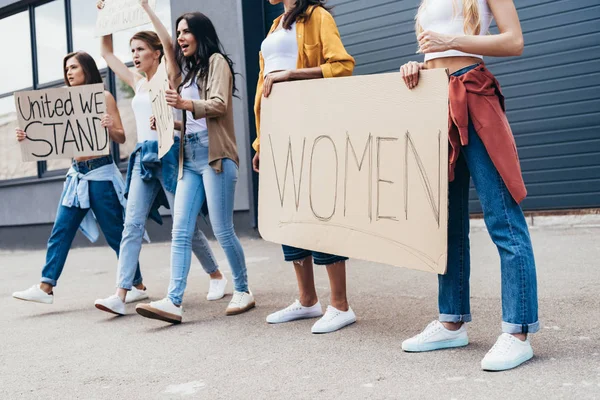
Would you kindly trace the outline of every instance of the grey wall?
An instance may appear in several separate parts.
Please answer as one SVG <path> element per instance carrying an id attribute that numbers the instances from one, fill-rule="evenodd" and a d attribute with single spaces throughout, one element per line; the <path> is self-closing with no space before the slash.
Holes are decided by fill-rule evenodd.
<path id="1" fill-rule="evenodd" d="M 522 57 L 498 58 L 486 57 L 485 62 L 499 80 L 506 98 L 507 113 L 516 141 L 528 195 L 522 206 L 526 210 L 599 207 L 600 203 L 600 62 L 600 3 L 596 0 L 515 0 L 526 42 Z M 414 32 L 414 17 L 420 0 L 332 0 L 327 3 L 334 6 L 333 13 L 346 48 L 356 59 L 355 75 L 398 71 L 400 65 L 410 60 L 422 60 L 422 56 L 415 54 L 417 44 Z M 476 193 L 471 190 L 471 211 L 480 211 Z M 492 32 L 498 32 L 494 24 Z"/>
<path id="2" fill-rule="evenodd" d="M 250 210 L 251 177 L 250 158 L 248 108 L 247 101 L 245 58 L 242 13 L 242 0 L 171 0 L 171 13 L 173 21 L 173 28 L 176 32 L 175 20 L 185 12 L 200 11 L 209 17 L 215 26 L 220 39 L 226 51 L 233 61 L 236 74 L 237 97 L 233 99 L 235 129 L 240 162 L 239 175 L 235 198 L 235 210 Z"/>

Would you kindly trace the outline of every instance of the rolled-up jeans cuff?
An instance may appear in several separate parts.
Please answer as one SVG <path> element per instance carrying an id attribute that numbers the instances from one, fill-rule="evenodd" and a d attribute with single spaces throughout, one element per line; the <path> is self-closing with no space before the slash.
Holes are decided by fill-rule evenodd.
<path id="1" fill-rule="evenodd" d="M 49 284 L 54 287 L 57 285 L 57 281 L 53 279 L 44 277 L 42 277 L 40 281 L 41 283 L 45 283 Z"/>
<path id="2" fill-rule="evenodd" d="M 439 317 L 439 321 L 442 322 L 448 322 L 452 323 L 465 322 L 463 323 L 471 322 L 472 319 L 471 314 L 458 315 L 444 314 L 440 314 Z"/>
<path id="3" fill-rule="evenodd" d="M 133 282 L 132 286 L 136 286 L 141 284 L 143 282 L 143 278 L 140 278 L 140 279 L 133 281 Z"/>
<path id="4" fill-rule="evenodd" d="M 539 321 L 529 324 L 519 324 L 509 323 L 502 321 L 502 332 L 512 334 L 532 334 L 538 332 L 540 328 L 540 325 Z"/>
<path id="5" fill-rule="evenodd" d="M 135 284 L 127 284 L 119 283 L 118 285 L 117 283 L 117 288 L 118 288 L 130 291 Z"/>

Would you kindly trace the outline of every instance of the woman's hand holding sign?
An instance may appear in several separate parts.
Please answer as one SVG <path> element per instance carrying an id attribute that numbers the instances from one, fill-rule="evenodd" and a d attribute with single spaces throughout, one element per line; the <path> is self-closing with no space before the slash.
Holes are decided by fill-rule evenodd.
<path id="1" fill-rule="evenodd" d="M 22 129 L 18 128 L 16 128 L 15 131 L 16 131 L 16 135 L 17 141 L 21 142 L 22 141 L 26 139 L 26 134 Z"/>

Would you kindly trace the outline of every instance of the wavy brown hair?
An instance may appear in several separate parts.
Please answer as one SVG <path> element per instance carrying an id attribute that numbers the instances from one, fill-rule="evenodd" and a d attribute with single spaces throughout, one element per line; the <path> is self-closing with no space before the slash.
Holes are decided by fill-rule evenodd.
<path id="1" fill-rule="evenodd" d="M 291 29 L 291 27 L 296 21 L 300 21 L 308 19 L 312 16 L 307 13 L 308 7 L 313 6 L 322 7 L 328 11 L 331 11 L 332 7 L 326 6 L 327 0 L 297 0 L 294 8 L 293 8 L 285 14 L 282 27 L 287 30 Z"/>

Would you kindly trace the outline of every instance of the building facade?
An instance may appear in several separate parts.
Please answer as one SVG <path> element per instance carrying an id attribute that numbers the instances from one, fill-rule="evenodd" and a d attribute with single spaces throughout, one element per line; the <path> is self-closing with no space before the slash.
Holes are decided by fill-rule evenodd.
<path id="1" fill-rule="evenodd" d="M 518 58 L 486 59 L 486 64 L 499 79 L 506 97 L 507 114 L 514 132 L 529 194 L 522 206 L 528 211 L 591 208 L 600 207 L 600 41 L 600 5 L 597 0 L 521 0 L 516 2 L 526 43 L 523 55 Z M 94 37 L 95 0 L 0 0 L 0 35 L 5 53 L 0 68 L 0 248 L 44 244 L 55 216 L 68 160 L 21 164 L 19 149 L 14 138 L 16 119 L 12 92 L 62 86 L 62 58 L 68 51 L 85 50 L 97 60 L 108 90 L 115 94 L 128 137 L 127 144 L 111 146 L 114 154 L 124 169 L 128 155 L 135 143 L 135 125 L 130 105 L 132 92 L 109 71 L 99 55 L 99 39 Z M 226 50 L 234 61 L 239 92 L 234 102 L 236 132 L 240 156 L 240 167 L 235 206 L 238 229 L 253 229 L 256 220 L 257 176 L 251 170 L 251 143 L 255 137 L 253 107 L 260 45 L 273 19 L 282 12 L 282 6 L 270 6 L 266 0 L 157 0 L 157 14 L 173 29 L 176 18 L 184 12 L 201 10 L 213 20 Z M 420 0 L 329 0 L 343 40 L 349 53 L 357 59 L 355 74 L 371 74 L 397 71 L 402 62 L 420 59 L 415 53 L 414 16 Z M 114 35 L 115 51 L 124 61 L 131 61 L 127 42 L 136 29 Z M 160 239 L 168 239 L 171 230 L 151 227 L 151 234 Z M 472 212 L 480 211 L 474 190 L 472 196 Z"/>

